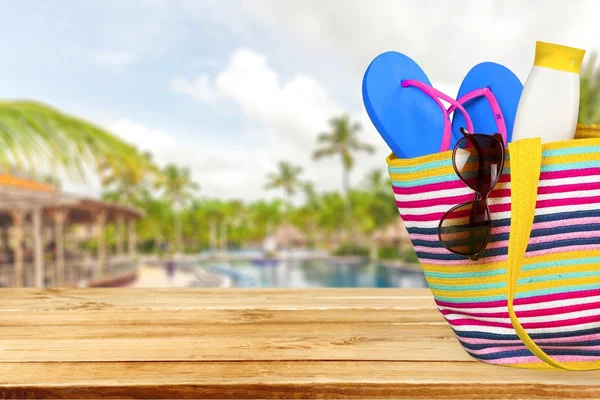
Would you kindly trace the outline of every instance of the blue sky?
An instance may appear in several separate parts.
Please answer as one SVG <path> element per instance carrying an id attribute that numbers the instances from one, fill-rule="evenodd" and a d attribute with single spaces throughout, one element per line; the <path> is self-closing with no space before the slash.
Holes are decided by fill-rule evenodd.
<path id="1" fill-rule="evenodd" d="M 600 9 L 596 1 L 524 1 L 464 1 L 322 0 L 146 0 L 43 0 L 2 1 L 0 84 L 2 98 L 28 98 L 43 101 L 102 125 L 139 146 L 153 151 L 159 163 L 174 162 L 191 167 L 203 195 L 250 199 L 281 195 L 263 192 L 264 176 L 283 158 L 304 166 L 306 177 L 315 181 L 319 190 L 339 189 L 341 170 L 336 160 L 315 163 L 309 159 L 317 133 L 325 128 L 328 117 L 345 111 L 364 124 L 363 139 L 377 145 L 377 154 L 360 156 L 352 179 L 356 184 L 371 167 L 385 169 L 386 146 L 371 125 L 362 107 L 360 88 L 363 70 L 376 55 L 387 50 L 401 51 L 419 62 L 436 87 L 454 96 L 466 71 L 480 61 L 503 62 L 524 81 L 531 65 L 536 40 L 547 40 L 592 50 L 600 48 L 600 28 L 594 19 Z M 86 183 L 66 182 L 67 191 L 96 194 L 100 191 L 96 181 Z"/>

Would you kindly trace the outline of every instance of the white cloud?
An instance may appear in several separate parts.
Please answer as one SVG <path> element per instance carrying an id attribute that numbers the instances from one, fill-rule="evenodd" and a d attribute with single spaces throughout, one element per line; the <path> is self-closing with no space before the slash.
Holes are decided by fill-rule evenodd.
<path id="1" fill-rule="evenodd" d="M 531 68 L 536 40 L 549 41 L 591 50 L 600 48 L 600 27 L 596 17 L 600 11 L 600 2 L 593 0 L 574 0 L 567 2 L 560 0 L 529 1 L 515 0 L 481 0 L 476 2 L 464 0 L 441 2 L 437 0 L 378 0 L 375 6 L 370 0 L 328 0 L 326 8 L 320 0 L 243 0 L 242 5 L 245 12 L 295 52 L 304 51 L 306 63 L 317 63 L 329 67 L 350 64 L 356 74 L 362 75 L 372 59 L 383 51 L 395 50 L 409 55 L 421 65 L 431 80 L 459 84 L 468 70 L 481 61 L 494 61 L 509 66 L 523 81 Z"/>
<path id="2" fill-rule="evenodd" d="M 215 80 L 218 91 L 225 97 L 236 102 L 246 116 L 263 125 L 270 133 L 271 139 L 278 141 L 280 145 L 289 144 L 297 146 L 312 146 L 319 131 L 326 128 L 326 123 L 328 119 L 343 112 L 343 107 L 331 99 L 328 92 L 312 78 L 298 73 L 284 82 L 267 63 L 266 57 L 256 52 L 245 49 L 241 49 L 234 52 L 226 69 Z"/>
<path id="3" fill-rule="evenodd" d="M 203 74 L 191 81 L 189 81 L 182 77 L 175 77 L 171 78 L 169 84 L 171 89 L 177 92 L 192 96 L 196 100 L 209 104 L 216 104 L 220 99 L 219 95 L 212 86 L 209 76 L 207 74 Z"/>
<path id="4" fill-rule="evenodd" d="M 317 133 L 327 128 L 327 119 L 345 111 L 363 124 L 362 139 L 378 146 L 376 155 L 360 155 L 352 179 L 355 184 L 371 166 L 385 169 L 384 158 L 389 151 L 367 117 L 361 100 L 360 81 L 366 67 L 375 56 L 384 51 L 395 50 L 408 54 L 421 65 L 435 86 L 453 97 L 465 74 L 474 64 L 484 61 L 495 61 L 507 65 L 524 81 L 533 60 L 535 40 L 551 41 L 593 50 L 600 45 L 600 25 L 596 21 L 600 6 L 598 1 L 530 0 L 464 1 L 441 2 L 437 0 L 378 0 L 375 4 L 368 0 L 247 0 L 235 1 L 153 0 L 140 7 L 137 3 L 114 1 L 119 13 L 102 5 L 98 9 L 121 16 L 100 31 L 104 40 L 98 49 L 125 49 L 130 51 L 102 51 L 93 56 L 94 62 L 116 66 L 142 62 L 145 54 L 162 54 L 173 45 L 183 43 L 199 26 L 215 38 L 213 49 L 207 49 L 207 54 L 218 56 L 223 49 L 232 48 L 231 40 L 261 49 L 261 53 L 242 48 L 234 52 L 228 61 L 209 57 L 185 61 L 203 71 L 224 68 L 216 74 L 201 74 L 195 77 L 175 77 L 169 81 L 170 88 L 221 111 L 227 103 L 226 111 L 239 110 L 245 118 L 234 143 L 224 143 L 216 131 L 192 143 L 179 141 L 177 132 L 151 128 L 152 123 L 116 117 L 103 125 L 144 149 L 152 150 L 157 160 L 190 166 L 205 195 L 250 199 L 279 194 L 263 191 L 264 177 L 282 159 L 303 165 L 306 177 L 314 180 L 320 189 L 338 189 L 341 185 L 341 168 L 337 159 L 314 163 L 311 159 Z M 185 54 L 190 55 L 196 47 L 185 47 Z M 226 34 L 222 32 L 222 24 L 229 28 Z M 199 41 L 208 39 L 200 34 Z"/>
<path id="5" fill-rule="evenodd" d="M 240 164 L 228 172 L 230 176 L 222 175 L 224 179 L 244 185 L 243 192 L 254 198 L 265 196 L 262 187 L 266 173 L 275 169 L 278 160 L 287 160 L 303 166 L 305 171 L 304 177 L 313 180 L 321 190 L 331 190 L 341 188 L 341 168 L 339 160 L 312 161 L 311 154 L 317 145 L 316 138 L 320 132 L 328 129 L 328 120 L 345 112 L 345 108 L 333 99 L 327 90 L 310 76 L 298 73 L 285 80 L 269 65 L 265 55 L 246 49 L 238 49 L 232 55 L 226 68 L 211 81 L 206 75 L 201 75 L 190 84 L 182 78 L 176 78 L 171 81 L 171 87 L 178 92 L 185 93 L 201 102 L 214 104 L 217 98 L 235 103 L 246 117 L 262 127 L 247 135 L 259 143 L 257 148 L 243 152 L 243 156 L 237 160 L 251 161 L 246 169 Z M 360 180 L 366 171 L 374 167 L 386 168 L 384 159 L 388 152 L 364 111 L 350 113 L 353 119 L 361 121 L 365 129 L 362 135 L 362 140 L 376 144 L 378 148 L 376 156 L 362 155 L 358 157 L 354 180 Z M 232 187 L 232 191 L 238 192 L 243 189 Z"/>
<path id="6" fill-rule="evenodd" d="M 165 152 L 174 150 L 178 148 L 179 144 L 175 137 L 162 131 L 149 128 L 142 123 L 131 121 L 127 119 L 121 119 L 107 124 L 108 129 L 128 142 L 134 144 L 142 150 L 155 152 L 158 148 L 160 151 L 156 156 L 163 156 Z"/>
<path id="7" fill-rule="evenodd" d="M 121 51 L 104 51 L 93 54 L 93 59 L 96 63 L 111 66 L 122 66 L 134 63 L 136 59 L 135 55 L 129 52 Z"/>
<path id="8" fill-rule="evenodd" d="M 190 168 L 193 177 L 201 186 L 200 192 L 202 196 L 230 198 L 254 199 L 264 197 L 262 186 L 264 182 L 264 177 L 270 167 L 269 158 L 261 148 L 254 149 L 248 148 L 243 145 L 225 145 L 218 140 L 218 135 L 201 135 L 210 139 L 192 143 L 179 141 L 174 134 L 162 130 L 154 129 L 140 122 L 127 119 L 108 120 L 103 124 L 107 129 L 143 150 L 150 151 L 159 165 L 163 166 L 168 163 L 174 163 L 179 166 Z M 244 134 L 240 134 L 240 139 L 243 143 Z"/>

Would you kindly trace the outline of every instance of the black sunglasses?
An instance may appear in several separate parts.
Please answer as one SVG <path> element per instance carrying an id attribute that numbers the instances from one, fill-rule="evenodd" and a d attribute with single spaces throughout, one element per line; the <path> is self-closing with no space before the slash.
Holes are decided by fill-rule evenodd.
<path id="1" fill-rule="evenodd" d="M 479 134 L 471 134 L 461 127 L 462 138 L 458 142 L 453 150 L 452 161 L 455 172 L 462 181 L 475 192 L 474 199 L 455 206 L 446 212 L 440 221 L 438 228 L 439 240 L 445 248 L 453 253 L 466 256 L 475 261 L 479 259 L 485 250 L 491 235 L 491 221 L 490 212 L 487 200 L 489 194 L 498 182 L 504 168 L 505 150 L 502 136 L 498 132 L 493 135 Z"/>

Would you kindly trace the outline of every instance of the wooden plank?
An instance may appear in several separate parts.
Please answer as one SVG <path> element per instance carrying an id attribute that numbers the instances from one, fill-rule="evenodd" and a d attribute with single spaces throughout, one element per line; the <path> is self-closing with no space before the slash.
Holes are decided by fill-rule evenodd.
<path id="1" fill-rule="evenodd" d="M 91 363 L 0 363 L 0 373 L 3 383 L 0 389 L 0 398 L 37 398 L 95 398 L 106 397 L 149 398 L 389 398 L 416 399 L 536 399 L 540 398 L 559 399 L 600 398 L 600 386 L 587 374 L 558 373 L 551 371 L 526 371 L 477 363 L 445 362 L 418 363 L 410 362 L 349 362 L 329 361 L 309 362 L 287 361 L 278 363 L 249 361 L 245 362 L 186 362 L 164 363 L 157 362 Z"/>
<path id="2" fill-rule="evenodd" d="M 19 338 L 19 328 L 2 328 L 3 338 L 0 342 L 0 360 L 7 361 L 153 361 L 208 360 L 317 360 L 323 358 L 341 360 L 412 360 L 434 361 L 447 360 L 470 361 L 470 357 L 464 352 L 448 327 L 442 324 L 431 325 L 375 324 L 346 323 L 338 324 L 285 324 L 203 325 L 190 323 L 171 327 L 167 324 L 161 328 L 123 323 L 117 328 L 115 324 L 108 324 L 104 327 L 87 328 L 70 325 L 63 326 L 35 327 L 23 330 L 23 335 Z"/>
<path id="3" fill-rule="evenodd" d="M 20 335 L 26 335 L 29 331 L 33 336 L 42 329 L 76 329 L 78 332 L 64 332 L 64 334 L 75 334 L 79 332 L 92 332 L 96 330 L 118 330 L 135 328 L 134 332 L 143 332 L 143 329 L 152 329 L 173 331 L 179 329 L 222 329 L 231 326 L 252 325 L 258 328 L 264 327 L 307 325 L 315 324 L 322 325 L 358 324 L 365 325 L 396 325 L 410 324 L 406 334 L 413 330 L 420 335 L 427 331 L 435 333 L 429 325 L 438 325 L 442 327 L 448 327 L 439 311 L 433 309 L 409 310 L 364 310 L 358 309 L 351 312 L 334 312 L 316 309 L 294 310 L 291 318 L 289 310 L 240 310 L 232 309 L 180 310 L 96 310 L 91 308 L 87 310 L 28 311 L 26 319 L 19 312 L 5 312 L 0 319 L 0 328 L 3 338 L 9 338 L 13 329 Z M 422 333 L 419 327 L 424 327 Z M 398 329 L 404 329 L 400 325 Z"/>
<path id="4" fill-rule="evenodd" d="M 133 310 L 150 309 L 154 310 L 161 309 L 181 310 L 186 309 L 235 309 L 246 310 L 257 309 L 284 310 L 307 309 L 378 309 L 405 310 L 427 308 L 436 308 L 430 292 L 420 289 L 261 289 L 108 289 L 104 288 L 90 289 L 68 288 L 38 290 L 32 289 L 1 289 L 0 294 L 0 312 L 12 311 L 51 310 L 86 310 L 129 309 Z"/>
<path id="5" fill-rule="evenodd" d="M 0 291 L 0 397 L 32 398 L 51 397 L 84 398 L 112 397 L 145 398 L 406 398 L 414 399 L 599 398 L 600 390 L 592 375 L 525 370 L 487 365 L 468 356 L 437 309 L 428 290 L 378 289 L 312 289 L 308 290 L 216 289 L 9 289 Z"/>
<path id="6" fill-rule="evenodd" d="M 213 336 L 203 338 L 181 338 L 172 340 L 168 338 L 129 339 L 109 338 L 105 340 L 81 340 L 63 339 L 59 340 L 3 341 L 0 356 L 3 361 L 17 362 L 54 361 L 92 362 L 101 361 L 179 361 L 183 360 L 220 361 L 234 361 L 257 360 L 273 361 L 294 360 L 316 360 L 327 359 L 357 361 L 473 361 L 453 337 L 435 342 L 423 340 L 410 342 L 386 337 L 358 336 L 348 335 L 334 338 L 326 337 L 311 338 L 300 336 L 294 336 L 290 338 L 267 338 L 263 341 L 258 338 L 226 337 Z"/>

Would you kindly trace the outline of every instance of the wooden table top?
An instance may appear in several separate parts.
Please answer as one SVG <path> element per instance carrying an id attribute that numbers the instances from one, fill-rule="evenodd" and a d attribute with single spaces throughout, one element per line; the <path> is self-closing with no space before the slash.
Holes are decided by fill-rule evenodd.
<path id="1" fill-rule="evenodd" d="M 361 397 L 478 399 L 491 398 L 600 398 L 599 372 L 530 371 L 487 365 L 470 358 L 462 349 L 435 306 L 428 290 L 387 289 L 312 289 L 308 290 L 254 289 L 2 289 L 0 307 L 0 398 L 84 397 L 153 398 L 353 398 Z"/>

